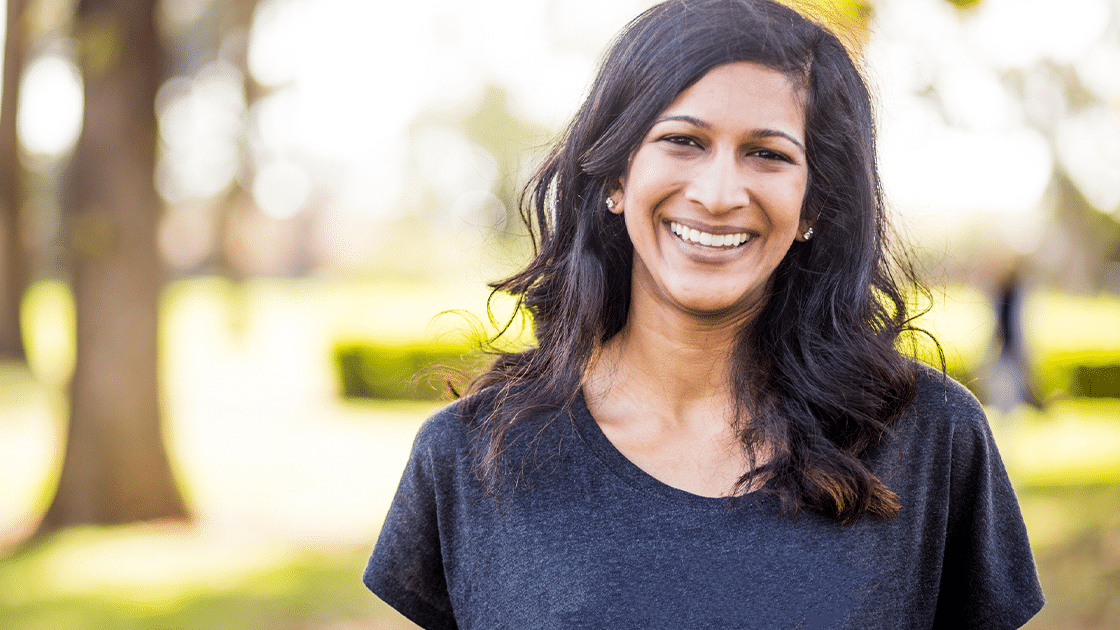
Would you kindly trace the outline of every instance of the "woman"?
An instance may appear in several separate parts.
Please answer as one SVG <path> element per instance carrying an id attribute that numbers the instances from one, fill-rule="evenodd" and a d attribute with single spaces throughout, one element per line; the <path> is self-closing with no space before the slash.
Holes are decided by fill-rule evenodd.
<path id="1" fill-rule="evenodd" d="M 494 287 L 517 296 L 531 317 L 538 346 L 499 357 L 466 397 L 434 415 L 421 430 L 364 578 L 374 592 L 424 628 L 1015 628 L 1041 608 L 1042 598 L 1019 510 L 979 404 L 955 382 L 903 358 L 895 348 L 909 322 L 902 287 L 887 257 L 868 91 L 837 37 L 770 0 L 671 0 L 640 15 L 615 41 L 583 107 L 527 191 L 527 221 L 539 237 L 536 255 L 524 270 Z"/>

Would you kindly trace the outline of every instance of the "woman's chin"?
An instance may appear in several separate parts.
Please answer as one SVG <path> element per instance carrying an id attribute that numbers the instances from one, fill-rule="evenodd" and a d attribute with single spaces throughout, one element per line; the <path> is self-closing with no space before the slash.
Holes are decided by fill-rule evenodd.
<path id="1" fill-rule="evenodd" d="M 755 309 L 753 305 L 755 301 L 746 296 L 738 295 L 715 294 L 708 293 L 683 293 L 671 297 L 671 302 L 674 307 L 683 314 L 705 321 L 741 320 L 748 317 Z"/>

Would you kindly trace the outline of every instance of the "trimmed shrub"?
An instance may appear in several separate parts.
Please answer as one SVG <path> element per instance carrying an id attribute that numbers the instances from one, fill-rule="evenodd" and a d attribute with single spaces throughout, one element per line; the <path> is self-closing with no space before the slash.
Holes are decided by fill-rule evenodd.
<path id="1" fill-rule="evenodd" d="M 1070 391 L 1072 396 L 1093 398 L 1106 397 L 1120 397 L 1120 364 L 1094 366 L 1086 365 L 1077 366 L 1074 371 Z"/>
<path id="2" fill-rule="evenodd" d="M 1106 397 L 1120 397 L 1120 352 L 1104 350 L 1055 353 L 1040 357 L 1036 364 L 1037 375 L 1040 388 L 1039 394 L 1045 399 L 1052 396 L 1065 394 L 1075 397 L 1097 398 Z"/>
<path id="3" fill-rule="evenodd" d="M 367 342 L 346 342 L 335 345 L 333 356 L 339 380 L 341 395 L 347 399 L 420 400 L 451 399 L 451 385 L 459 390 L 485 361 L 485 355 L 460 346 L 417 345 L 409 346 L 396 346 Z"/>

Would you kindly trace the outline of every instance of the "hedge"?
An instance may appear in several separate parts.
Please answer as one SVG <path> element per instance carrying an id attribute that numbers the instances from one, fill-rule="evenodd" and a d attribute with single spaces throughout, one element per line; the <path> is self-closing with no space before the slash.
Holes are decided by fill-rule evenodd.
<path id="1" fill-rule="evenodd" d="M 430 345 L 397 346 L 368 342 L 344 342 L 336 345 L 333 354 L 342 396 L 347 399 L 436 400 L 452 398 L 450 387 L 460 389 L 486 361 L 487 357 L 466 347 Z"/>

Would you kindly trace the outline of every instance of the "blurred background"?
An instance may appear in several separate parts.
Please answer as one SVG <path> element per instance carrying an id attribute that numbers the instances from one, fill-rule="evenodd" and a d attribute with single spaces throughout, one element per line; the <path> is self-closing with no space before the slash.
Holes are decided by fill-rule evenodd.
<path id="1" fill-rule="evenodd" d="M 447 399 L 447 386 L 481 365 L 470 351 L 513 314 L 509 301 L 488 301 L 486 284 L 524 263 L 530 247 L 517 218 L 518 190 L 581 101 L 603 47 L 648 0 L 6 0 L 0 128 L 0 627 L 10 630 L 209 628 L 320 630 L 411 627 L 366 592 L 359 579 L 420 421 Z M 943 344 L 948 369 L 984 401 L 1027 521 L 1049 604 L 1028 628 L 1117 628 L 1120 617 L 1120 0 L 822 0 L 798 5 L 843 29 L 877 94 L 882 177 L 901 234 L 934 292 L 922 322 Z M 917 352 L 937 362 L 935 348 L 917 339 Z M 526 343 L 515 320 L 509 344 Z"/>

